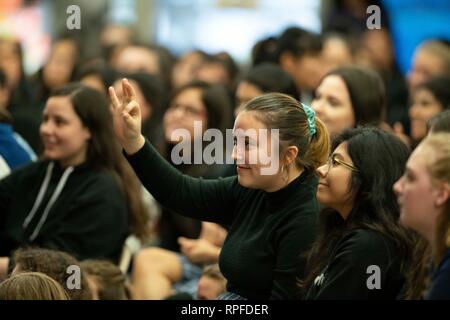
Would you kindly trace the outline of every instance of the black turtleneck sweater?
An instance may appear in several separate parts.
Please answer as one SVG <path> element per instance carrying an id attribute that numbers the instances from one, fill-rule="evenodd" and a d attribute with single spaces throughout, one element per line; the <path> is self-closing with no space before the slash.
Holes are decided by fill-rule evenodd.
<path id="1" fill-rule="evenodd" d="M 181 214 L 207 221 L 211 221 L 227 226 L 229 231 L 221 252 L 219 263 L 222 272 L 228 281 L 227 289 L 248 299 L 293 299 L 297 297 L 297 277 L 302 275 L 304 266 L 299 258 L 310 246 L 315 239 L 318 208 L 315 196 L 317 180 L 314 176 L 304 173 L 284 188 L 272 193 L 241 187 L 236 176 L 211 180 L 189 177 L 180 173 L 164 160 L 150 144 L 146 143 L 137 153 L 127 157 L 143 184 L 161 204 Z"/>
<path id="2" fill-rule="evenodd" d="M 128 211 L 125 198 L 119 185 L 113 175 L 103 170 L 98 170 L 85 163 L 74 167 L 73 171 L 68 175 L 65 184 L 63 177 L 65 170 L 55 162 L 53 170 L 49 171 L 49 161 L 33 163 L 18 169 L 0 181 L 0 256 L 8 256 L 18 247 L 31 245 L 68 252 L 80 260 L 90 258 L 105 258 L 114 261 L 118 260 L 125 239 L 129 232 L 128 217 Z M 42 189 L 42 200 L 32 215 L 32 210 Z M 49 211 L 45 215 L 46 208 L 53 197 L 55 200 Z M 47 188 L 42 188 L 46 175 L 49 179 Z M 62 189 L 60 193 L 56 198 L 58 183 Z"/>

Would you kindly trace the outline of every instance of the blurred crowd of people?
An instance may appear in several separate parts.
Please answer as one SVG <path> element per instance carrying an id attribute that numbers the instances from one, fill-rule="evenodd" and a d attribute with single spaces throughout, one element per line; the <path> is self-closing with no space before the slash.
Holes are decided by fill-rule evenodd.
<path id="1" fill-rule="evenodd" d="M 318 35 L 294 25 L 253 45 L 249 67 L 239 66 L 227 51 L 209 53 L 196 49 L 177 56 L 158 44 L 136 42 L 127 27 L 106 26 L 99 38 L 103 55 L 82 61 L 83 44 L 68 34 L 53 40 L 49 57 L 36 74 L 24 76 L 22 44 L 16 39 L 0 37 L 0 282 L 0 299 L 211 299 L 224 298 L 265 299 L 271 298 L 344 299 L 450 299 L 450 41 L 443 39 L 427 39 L 416 48 L 408 75 L 402 75 L 396 62 L 393 39 L 386 25 L 379 30 L 345 30 L 331 25 Z M 183 157 L 194 158 L 196 140 L 206 147 L 203 134 L 208 128 L 224 131 L 241 126 L 248 128 L 280 128 L 284 163 L 279 172 L 281 180 L 262 180 L 243 171 L 250 168 L 224 164 L 175 164 L 171 155 L 177 143 L 193 146 Z M 185 178 L 178 177 L 162 164 L 148 164 L 149 178 L 140 168 L 156 155 L 127 154 L 126 144 L 115 139 L 123 124 L 111 120 L 111 86 L 120 101 L 139 105 L 139 125 L 144 138 L 163 159 Z M 381 267 L 381 290 L 371 290 L 366 287 L 368 265 Z M 68 266 L 81 267 L 81 289 L 67 289 Z M 188 130 L 190 141 L 173 135 L 177 129 Z M 272 209 L 283 211 L 276 223 L 269 216 Z M 241 217 L 252 211 L 259 223 Z M 193 130 L 197 121 L 201 121 L 201 133 Z M 296 193 L 292 187 L 313 192 Z M 190 213 L 194 208 L 212 212 Z M 201 181 L 222 181 L 215 186 Z M 308 216 L 296 216 L 297 212 L 308 212 Z M 220 216 L 227 208 L 230 217 Z"/>

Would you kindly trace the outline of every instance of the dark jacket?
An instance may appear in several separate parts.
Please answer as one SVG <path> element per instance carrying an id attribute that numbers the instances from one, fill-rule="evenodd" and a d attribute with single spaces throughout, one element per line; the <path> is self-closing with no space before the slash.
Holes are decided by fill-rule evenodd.
<path id="1" fill-rule="evenodd" d="M 117 182 L 111 174 L 105 171 L 93 169 L 88 163 L 63 169 L 55 162 L 44 162 L 40 161 L 18 169 L 0 181 L 0 256 L 10 256 L 12 251 L 21 246 L 30 245 L 65 251 L 79 259 L 94 258 L 105 258 L 117 261 L 119 257 L 123 243 L 128 233 L 128 212 L 125 198 Z"/>

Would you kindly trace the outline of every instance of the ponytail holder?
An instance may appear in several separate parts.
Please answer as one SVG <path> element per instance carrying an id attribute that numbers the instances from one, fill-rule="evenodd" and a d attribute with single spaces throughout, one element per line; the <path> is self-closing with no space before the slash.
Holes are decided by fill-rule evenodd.
<path id="1" fill-rule="evenodd" d="M 316 132 L 315 119 L 315 113 L 313 109 L 305 104 L 302 103 L 302 106 L 306 114 L 307 118 L 308 127 L 311 138 L 312 137 L 314 136 Z"/>

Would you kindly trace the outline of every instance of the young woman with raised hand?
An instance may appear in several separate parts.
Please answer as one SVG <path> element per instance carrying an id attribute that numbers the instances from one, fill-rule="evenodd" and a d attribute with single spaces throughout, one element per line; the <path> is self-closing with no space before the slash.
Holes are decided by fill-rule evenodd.
<path id="1" fill-rule="evenodd" d="M 249 101 L 237 118 L 234 127 L 236 144 L 233 150 L 233 157 L 238 163 L 238 176 L 212 180 L 207 180 L 185 176 L 171 166 L 143 137 L 140 130 L 140 109 L 135 99 L 134 90 L 125 78 L 123 82 L 124 99 L 119 101 L 113 88 L 109 88 L 113 107 L 115 132 L 126 153 L 128 160 L 145 186 L 161 204 L 173 210 L 198 219 L 219 223 L 228 227 L 229 232 L 220 255 L 219 262 L 221 270 L 228 282 L 227 291 L 220 299 L 294 299 L 297 293 L 296 278 L 303 274 L 303 265 L 298 263 L 298 255 L 309 249 L 315 238 L 316 223 L 318 208 L 315 196 L 317 181 L 314 170 L 325 162 L 328 154 L 329 138 L 324 125 L 314 116 L 314 112 L 291 97 L 281 94 L 266 94 Z M 269 154 L 272 161 L 267 165 L 260 162 L 250 163 L 249 159 L 262 150 L 264 145 L 269 144 L 277 137 L 274 130 L 264 138 L 262 134 L 254 136 L 244 133 L 249 129 L 279 129 L 279 149 Z M 270 175 L 263 175 L 264 170 L 273 165 L 277 169 Z M 275 157 L 279 155 L 279 162 L 276 167 Z"/>

